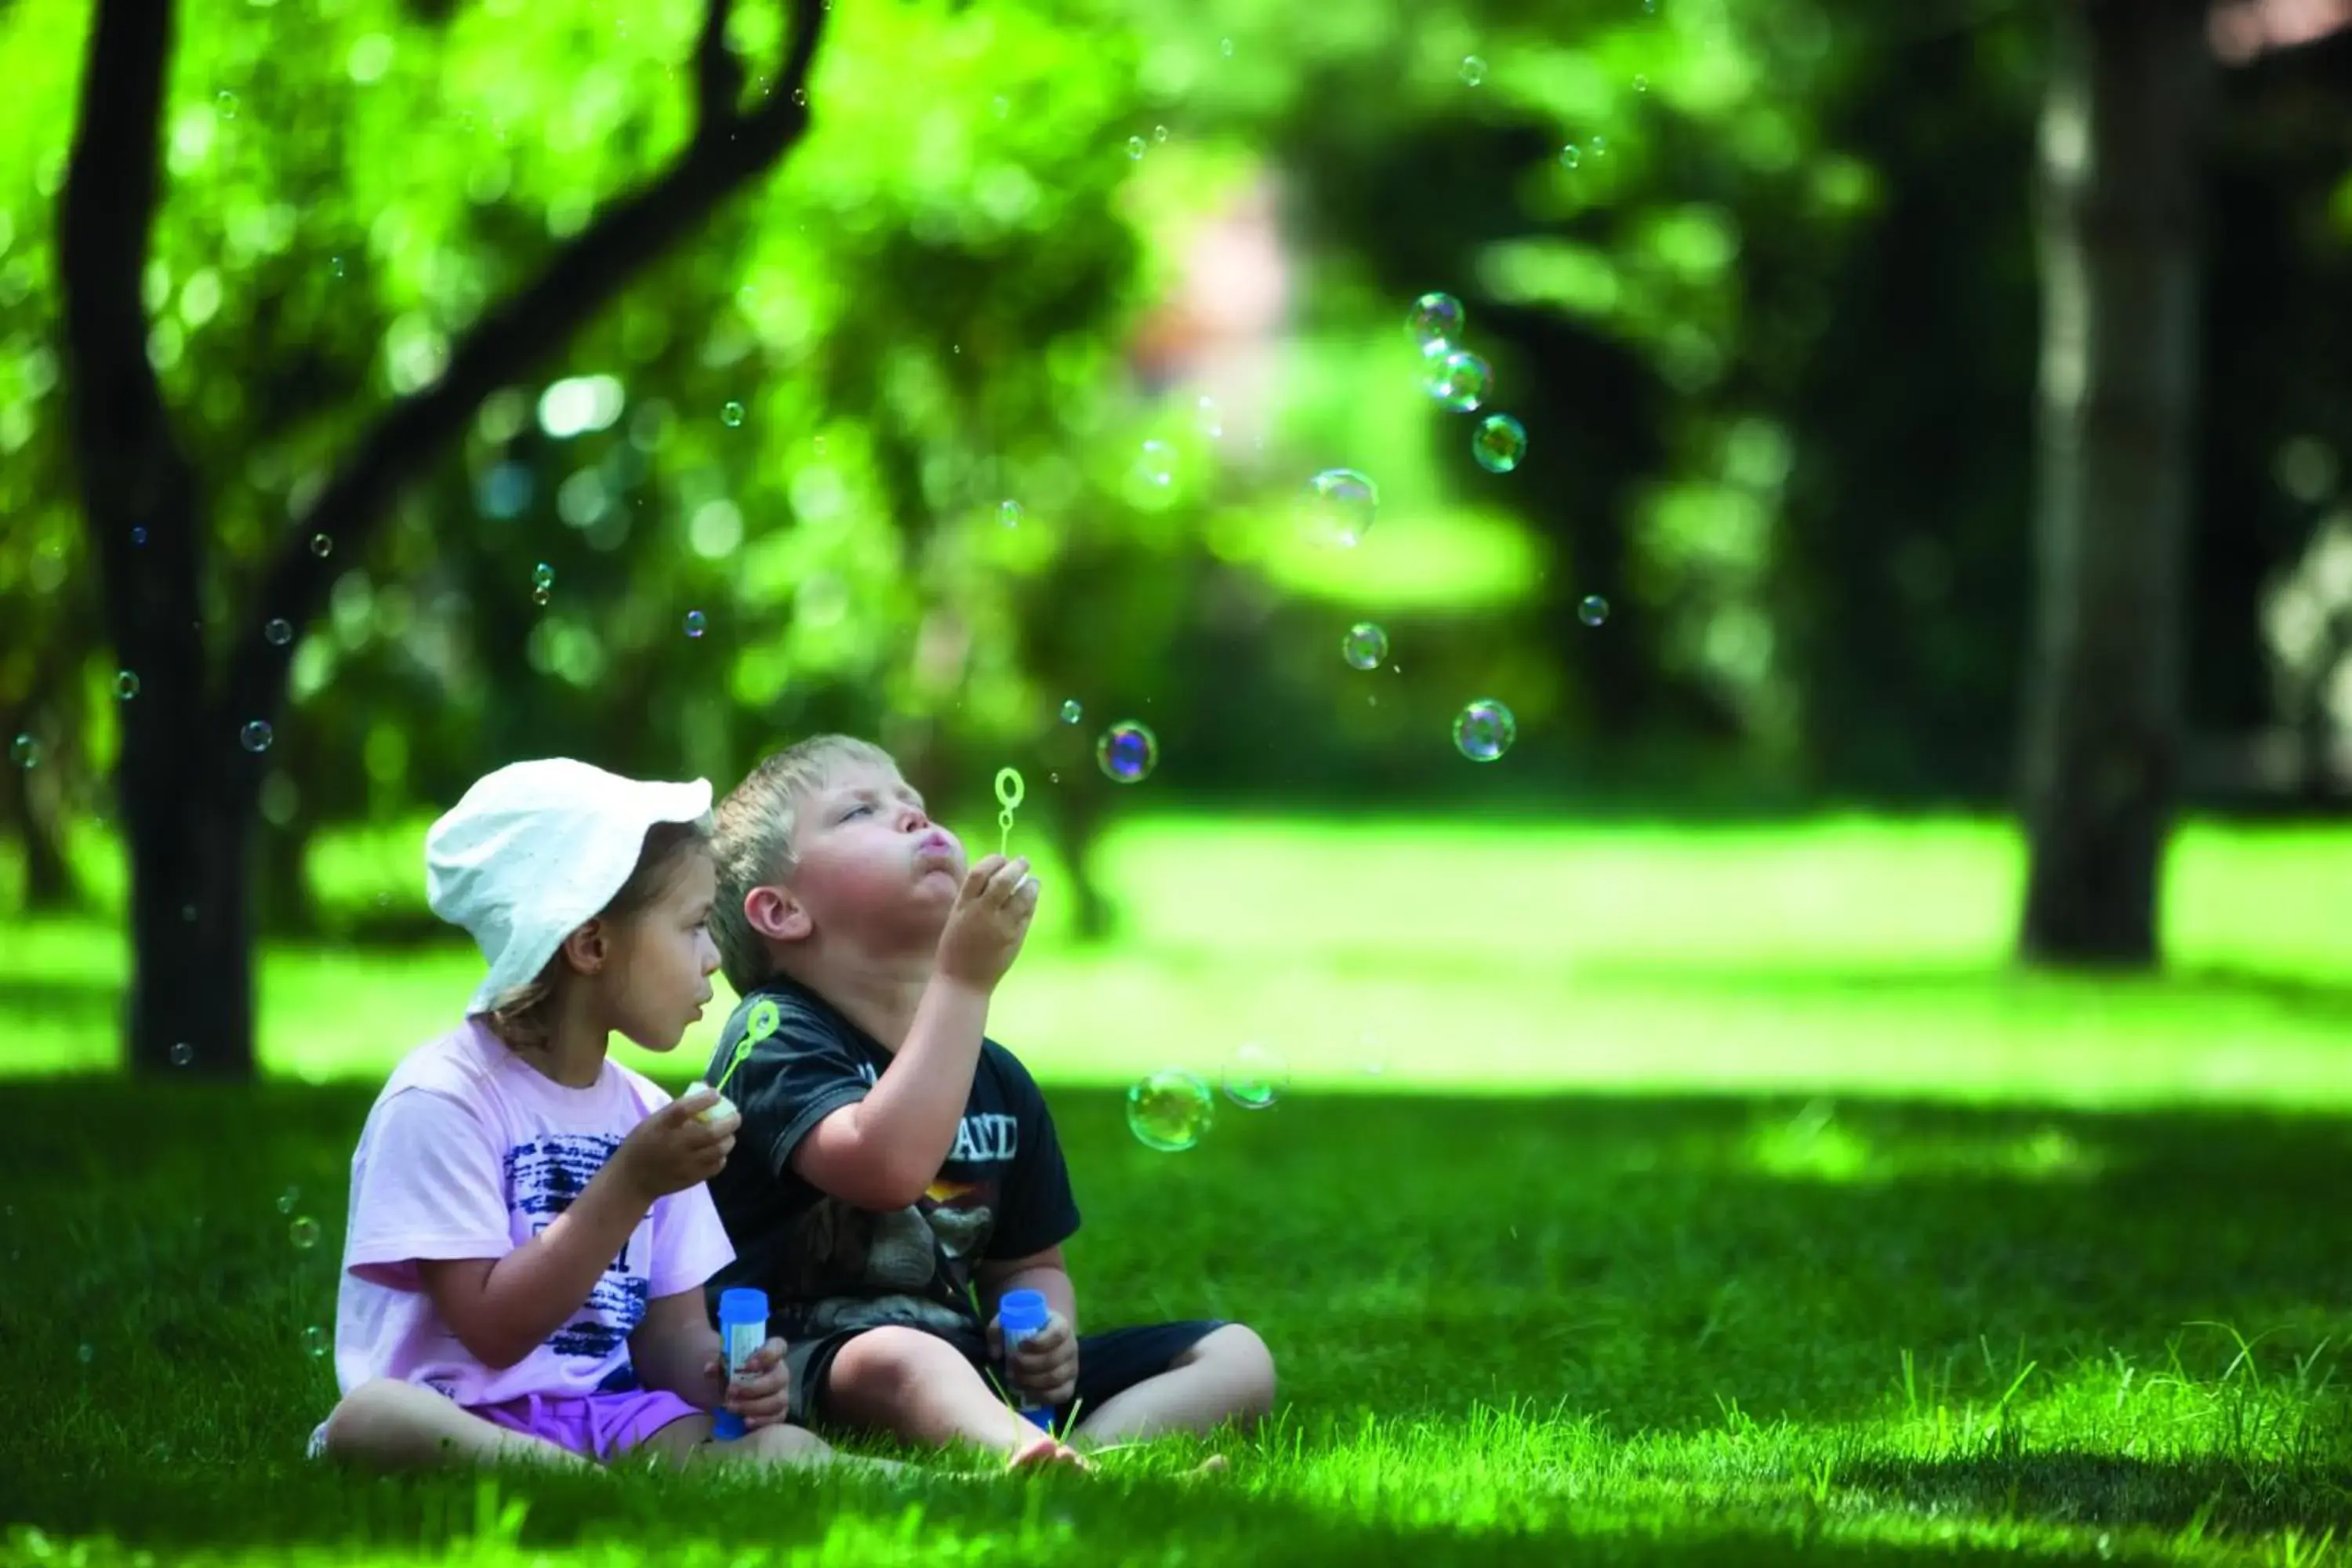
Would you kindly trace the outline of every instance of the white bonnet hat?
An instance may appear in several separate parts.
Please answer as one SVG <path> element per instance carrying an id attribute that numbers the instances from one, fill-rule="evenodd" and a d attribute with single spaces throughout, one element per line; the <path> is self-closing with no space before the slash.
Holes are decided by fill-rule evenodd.
<path id="1" fill-rule="evenodd" d="M 486 1011 L 497 996 L 536 977 L 569 934 L 604 908 L 635 871 L 647 830 L 660 823 L 693 823 L 710 811 L 712 790 L 707 780 L 664 784 L 628 779 L 573 760 L 559 758 L 511 763 L 481 778 L 430 828 L 425 844 L 428 903 L 434 913 L 471 933 L 489 964 L 489 973 L 468 1004 L 467 1016 Z"/>

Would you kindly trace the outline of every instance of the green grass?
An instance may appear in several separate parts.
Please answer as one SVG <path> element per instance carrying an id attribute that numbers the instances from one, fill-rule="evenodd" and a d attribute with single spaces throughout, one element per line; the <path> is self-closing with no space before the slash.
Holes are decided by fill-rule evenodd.
<path id="1" fill-rule="evenodd" d="M 74 923 L 0 929 L 0 1038 L 23 1076 L 0 1091 L 0 1561 L 552 1564 L 920 1563 L 1937 1563 L 1978 1558 L 2276 1564 L 2352 1562 L 2352 1420 L 2340 1348 L 2352 1327 L 2352 1260 L 2340 1215 L 2352 1180 L 2352 928 L 2342 918 L 2352 834 L 2199 830 L 2175 860 L 2168 930 L 2180 976 L 2130 984 L 2021 979 L 2002 965 L 2017 858 L 2000 830 L 1951 824 L 1697 831 L 1295 827 L 1139 826 L 1110 847 L 1131 930 L 1119 949 L 1089 958 L 1047 930 L 1013 975 L 997 1026 L 1046 1077 L 1087 1217 L 1072 1261 L 1091 1322 L 1222 1312 L 1257 1325 L 1281 1360 L 1286 1409 L 1219 1483 L 1180 1481 L 1186 1446 L 1116 1455 L 1106 1478 L 888 1489 L 838 1478 L 760 1483 L 649 1476 L 363 1482 L 304 1465 L 300 1441 L 334 1394 L 302 1331 L 330 1321 L 350 1148 L 383 1065 L 442 1022 L 474 972 L 466 954 L 276 953 L 265 979 L 270 1083 L 138 1086 L 74 1069 L 104 1063 L 119 955 Z M 1140 1066 L 1215 1066 L 1244 1037 L 1288 1054 L 1291 1092 L 1258 1114 L 1226 1104 L 1199 1148 L 1156 1155 L 1125 1133 L 1115 1085 Z M 287 1227 L 308 1215 L 326 1235 L 297 1251 Z M 694 1050 L 658 1067 L 673 1084 L 701 1067 Z"/>

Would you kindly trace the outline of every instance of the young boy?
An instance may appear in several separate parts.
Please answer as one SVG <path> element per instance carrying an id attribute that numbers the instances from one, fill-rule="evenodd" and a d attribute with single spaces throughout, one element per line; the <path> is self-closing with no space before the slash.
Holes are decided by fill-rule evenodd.
<path id="1" fill-rule="evenodd" d="M 755 1044 L 722 1088 L 743 1117 L 735 1150 L 709 1188 L 738 1256 L 707 1289 L 750 1285 L 769 1289 L 788 1350 L 793 1421 L 887 1431 L 918 1444 L 971 1442 L 1005 1452 L 1015 1464 L 1078 1460 L 1076 1454 L 1016 1415 L 982 1369 L 1003 1368 L 996 1305 L 1010 1289 L 1042 1291 L 1052 1316 L 1009 1369 L 1015 1390 L 1053 1410 L 1057 1430 L 1081 1405 L 1072 1441 L 1086 1447 L 1262 1417 L 1274 1400 L 1274 1362 L 1258 1335 L 1242 1324 L 1199 1320 L 1082 1336 L 1061 1247 L 1080 1223 L 1050 1115 L 1034 1081 L 1011 1052 L 983 1035 L 990 998 L 1024 941 L 1038 892 L 1025 859 L 991 856 L 969 869 L 956 837 L 935 825 L 887 752 L 861 740 L 823 735 L 768 758 L 721 804 L 715 821 L 719 887 L 711 923 L 728 978 L 740 995 L 708 1076 L 717 1084 L 748 1032 Z"/>

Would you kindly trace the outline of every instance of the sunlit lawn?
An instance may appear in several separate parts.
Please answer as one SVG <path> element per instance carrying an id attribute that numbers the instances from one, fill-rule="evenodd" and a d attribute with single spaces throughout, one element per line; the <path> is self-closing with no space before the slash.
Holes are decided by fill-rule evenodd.
<path id="1" fill-rule="evenodd" d="M 2352 1169 L 2352 833 L 2200 828 L 2179 846 L 2168 909 L 2176 976 L 2136 984 L 2015 977 L 2004 963 L 2020 866 L 2005 829 L 1957 824 L 1658 829 L 1185 822 L 1129 827 L 1104 859 L 1129 923 L 1116 949 L 1089 956 L 1048 927 L 1013 973 L 994 1026 L 1048 1080 L 1086 1215 L 1073 1262 L 1093 1322 L 1214 1310 L 1258 1324 L 1283 1362 L 1286 1415 L 1213 1485 L 1177 1480 L 1183 1452 L 1113 1455 L 1107 1479 L 1033 1486 L 938 1481 L 913 1497 L 847 1482 L 507 1478 L 488 1500 L 468 1481 L 359 1483 L 303 1465 L 299 1446 L 333 1393 L 302 1331 L 330 1321 L 351 1142 L 383 1068 L 445 1022 L 477 972 L 469 953 L 275 952 L 264 977 L 268 1086 L 130 1089 L 104 1078 L 121 959 L 103 925 L 0 926 L 0 1053 L 27 1076 L 1 1089 L 0 1521 L 27 1521 L 0 1561 L 425 1562 L 524 1563 L 1005 1563 L 1940 1562 L 2004 1552 L 2087 1561 L 2342 1562 L 2352 1502 L 2352 1411 L 2336 1384 L 2352 1313 L 2352 1252 L 2341 1217 Z M 1196 1150 L 1156 1155 L 1125 1133 L 1116 1087 L 1139 1069 L 1186 1063 L 1211 1076 L 1244 1040 L 1288 1057 L 1291 1091 L 1270 1111 L 1223 1110 Z M 339 898 L 375 897 L 349 845 L 326 858 Z M 675 1082 L 701 1067 L 699 1042 L 657 1070 Z M 304 1215 L 326 1231 L 306 1252 L 288 1234 Z M 385 861 L 412 890 L 414 842 Z"/>

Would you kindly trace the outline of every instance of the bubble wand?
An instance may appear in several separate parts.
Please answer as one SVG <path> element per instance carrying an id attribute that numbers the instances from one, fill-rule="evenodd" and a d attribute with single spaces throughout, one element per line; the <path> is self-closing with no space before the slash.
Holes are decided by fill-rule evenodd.
<path id="1" fill-rule="evenodd" d="M 1014 768 L 1005 767 L 999 770 L 994 782 L 994 792 L 1002 808 L 998 816 L 1001 832 L 1000 855 L 1005 854 L 1013 823 L 1013 812 L 1024 801 L 1025 791 L 1022 775 Z"/>
<path id="2" fill-rule="evenodd" d="M 698 1079 L 688 1089 L 688 1097 L 708 1088 L 719 1096 L 719 1102 L 699 1114 L 705 1121 L 716 1121 L 734 1110 L 723 1093 L 726 1085 L 759 1043 L 773 1036 L 780 1026 L 780 1012 L 773 1000 L 762 997 L 751 1009 L 747 1018 L 744 1034 L 730 1056 L 717 1085 L 706 1086 Z"/>

